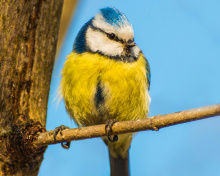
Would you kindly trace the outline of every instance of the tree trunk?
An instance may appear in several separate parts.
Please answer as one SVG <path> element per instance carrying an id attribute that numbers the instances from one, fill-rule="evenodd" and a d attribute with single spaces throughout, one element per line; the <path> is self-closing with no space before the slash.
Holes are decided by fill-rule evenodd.
<path id="1" fill-rule="evenodd" d="M 63 0 L 1 0 L 0 3 L 0 175 L 37 175 L 43 158 L 43 154 L 46 148 L 45 147 L 37 148 L 31 144 L 37 133 L 45 131 L 48 98 L 52 71 L 56 51 L 56 47 L 59 25 L 63 2 Z"/>

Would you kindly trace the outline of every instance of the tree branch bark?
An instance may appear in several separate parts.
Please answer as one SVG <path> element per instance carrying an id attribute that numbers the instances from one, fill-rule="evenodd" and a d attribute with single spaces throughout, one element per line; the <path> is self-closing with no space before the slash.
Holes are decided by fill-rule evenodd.
<path id="1" fill-rule="evenodd" d="M 154 130 L 158 131 L 161 127 L 162 128 L 174 125 L 188 122 L 202 119 L 215 116 L 220 115 L 220 103 L 215 105 L 207 106 L 189 110 L 173 113 L 165 115 L 159 115 L 147 118 L 137 120 L 133 120 L 120 122 L 115 123 L 112 128 L 112 134 L 118 134 L 150 130 Z M 53 136 L 53 130 L 51 131 L 39 134 L 39 135 L 33 143 L 38 147 L 57 143 L 83 139 L 99 137 L 106 136 L 105 123 L 101 125 L 92 126 L 77 128 L 69 129 L 62 131 L 62 137 L 59 132 L 56 138 L 56 141 L 54 141 Z"/>

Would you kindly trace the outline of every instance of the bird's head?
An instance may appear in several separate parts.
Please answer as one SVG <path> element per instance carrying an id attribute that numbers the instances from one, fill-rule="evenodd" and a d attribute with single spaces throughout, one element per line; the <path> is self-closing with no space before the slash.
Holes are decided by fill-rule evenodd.
<path id="1" fill-rule="evenodd" d="M 100 10 L 100 12 L 82 27 L 76 38 L 73 50 L 76 52 L 81 53 L 86 52 L 99 53 L 113 59 L 120 60 L 126 62 L 132 62 L 137 60 L 138 56 L 141 51 L 134 41 L 134 34 L 132 26 L 124 14 L 117 9 L 108 7 Z"/>

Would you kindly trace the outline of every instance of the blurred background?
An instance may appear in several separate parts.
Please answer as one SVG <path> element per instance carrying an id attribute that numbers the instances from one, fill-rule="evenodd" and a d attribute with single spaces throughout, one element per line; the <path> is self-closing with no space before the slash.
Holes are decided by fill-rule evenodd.
<path id="1" fill-rule="evenodd" d="M 140 0 L 136 1 L 128 0 L 79 0 L 77 4 L 68 4 L 64 9 L 64 13 L 72 17 L 67 31 L 63 39 L 58 46 L 57 60 L 53 72 L 49 102 L 48 107 L 47 130 L 52 130 L 56 127 L 62 125 L 66 125 L 72 128 L 76 127 L 73 121 L 68 117 L 62 100 L 59 104 L 56 100 L 57 94 L 57 90 L 60 80 L 60 73 L 67 56 L 72 50 L 73 43 L 76 36 L 82 25 L 90 19 L 102 8 L 107 6 L 119 8 L 125 14 L 132 24 L 135 32 L 135 41 L 148 59 L 151 67 L 152 78 L 150 90 L 150 94 L 152 99 L 149 116 L 166 114 L 189 109 L 220 103 L 220 0 L 185 0 L 181 1 L 171 0 Z M 130 170 L 132 176 L 220 176 L 220 117 L 215 117 L 207 119 L 201 120 L 165 128 L 162 129 L 157 132 L 153 131 L 139 132 L 134 138 L 130 150 Z M 54 145 L 50 145 L 45 153 L 43 162 L 39 174 L 41 176 L 46 176 L 50 175 L 57 176 L 63 175 L 92 176 L 108 176 L 110 171 L 107 148 L 100 138 L 72 142 L 69 150 L 63 149 L 60 144 Z M 61 23 L 61 27 L 68 26 L 68 21 Z M 75 9 L 73 15 L 70 9 Z"/>

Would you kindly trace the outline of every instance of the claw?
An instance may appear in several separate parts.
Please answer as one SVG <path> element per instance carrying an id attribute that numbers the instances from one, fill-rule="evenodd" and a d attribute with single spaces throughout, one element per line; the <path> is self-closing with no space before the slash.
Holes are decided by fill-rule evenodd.
<path id="1" fill-rule="evenodd" d="M 114 142 L 118 141 L 118 135 L 111 136 L 112 130 L 112 128 L 113 124 L 117 122 L 117 120 L 116 119 L 112 119 L 108 121 L 105 127 L 105 128 L 107 135 L 108 139 L 110 142 Z"/>
<path id="2" fill-rule="evenodd" d="M 65 149 L 69 149 L 70 147 L 70 143 L 72 142 L 66 142 L 65 145 L 62 141 L 61 146 Z"/>
<path id="3" fill-rule="evenodd" d="M 58 133 L 59 131 L 62 136 L 62 131 L 66 129 L 69 129 L 69 127 L 62 125 L 60 126 L 55 128 L 53 135 L 54 139 L 54 141 L 56 141 L 56 137 Z M 70 143 L 72 142 L 66 142 L 65 145 L 62 141 L 61 146 L 65 149 L 69 149 L 70 147 Z"/>

